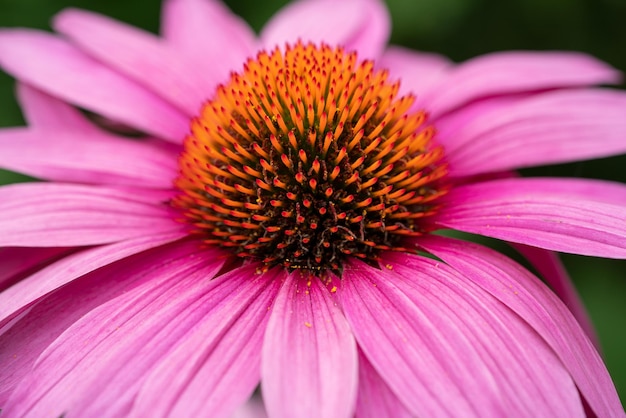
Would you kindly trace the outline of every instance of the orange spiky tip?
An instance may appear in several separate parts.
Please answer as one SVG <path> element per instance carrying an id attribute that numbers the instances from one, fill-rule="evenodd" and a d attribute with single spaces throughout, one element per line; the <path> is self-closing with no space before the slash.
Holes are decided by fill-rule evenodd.
<path id="1" fill-rule="evenodd" d="M 181 190 L 174 202 L 193 229 L 206 243 L 230 249 L 238 256 L 260 260 L 267 266 L 282 265 L 288 268 L 341 272 L 342 261 L 349 256 L 375 261 L 382 250 L 403 250 L 402 241 L 408 236 L 418 236 L 428 229 L 424 219 L 436 212 L 439 198 L 447 191 L 442 181 L 446 174 L 442 148 L 433 142 L 434 128 L 425 124 L 427 116 L 423 111 L 409 112 L 414 100 L 413 96 L 397 97 L 399 83 L 390 83 L 386 71 L 376 70 L 372 61 L 358 62 L 356 53 L 346 53 L 341 47 L 298 43 L 269 53 L 262 52 L 247 61 L 241 74 L 232 74 L 228 84 L 219 86 L 213 100 L 205 104 L 200 115 L 191 122 L 191 134 L 185 139 L 176 186 Z"/>

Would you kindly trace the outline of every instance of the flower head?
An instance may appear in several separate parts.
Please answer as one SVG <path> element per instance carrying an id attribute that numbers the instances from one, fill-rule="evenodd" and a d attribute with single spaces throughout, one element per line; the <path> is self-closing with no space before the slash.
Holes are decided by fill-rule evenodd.
<path id="1" fill-rule="evenodd" d="M 603 181 L 518 177 L 513 171 L 523 167 L 611 155 L 626 152 L 623 121 L 626 93 L 590 86 L 615 82 L 620 76 L 609 66 L 579 53 L 498 53 L 455 65 L 441 57 L 386 46 L 389 27 L 386 11 L 377 0 L 300 0 L 277 13 L 257 37 L 216 0 L 166 0 L 161 38 L 87 12 L 68 9 L 54 19 L 57 35 L 22 29 L 0 31 L 0 65 L 18 80 L 18 93 L 29 126 L 0 130 L 0 165 L 47 181 L 0 187 L 0 265 L 12 265 L 0 274 L 0 364 L 0 404 L 6 416 L 226 416 L 267 412 L 270 417 L 431 416 L 585 416 L 584 404 L 597 416 L 624 416 L 609 375 L 589 337 L 584 312 L 570 296 L 560 299 L 531 272 L 493 249 L 437 234 L 439 230 L 454 229 L 504 240 L 515 246 L 557 289 L 570 286 L 551 250 L 617 258 L 626 258 L 626 186 Z M 127 126 L 141 134 L 139 139 L 122 135 L 116 127 Z M 264 406 L 252 394 L 260 384 Z M 77 106 L 96 116 L 87 119 Z"/>
<path id="2" fill-rule="evenodd" d="M 406 251 L 399 243 L 401 238 L 422 234 L 421 218 L 433 214 L 437 199 L 446 191 L 438 182 L 446 175 L 442 148 L 432 144 L 433 128 L 422 126 L 426 118 L 424 112 L 407 113 L 414 100 L 411 96 L 396 99 L 399 83 L 389 83 L 386 71 L 375 71 L 371 61 L 356 62 L 356 53 L 347 54 L 340 48 L 297 43 L 293 48 L 287 44 L 285 53 L 276 48 L 271 54 L 260 52 L 257 59 L 247 61 L 243 75 L 233 74 L 229 83 L 218 88 L 216 98 L 204 105 L 200 117 L 192 122 L 191 135 L 185 141 L 177 187 L 184 191 L 176 202 L 207 243 L 231 249 L 237 256 L 256 258 L 268 267 L 279 264 L 292 269 L 340 271 L 345 255 L 375 261 L 382 250 Z"/>

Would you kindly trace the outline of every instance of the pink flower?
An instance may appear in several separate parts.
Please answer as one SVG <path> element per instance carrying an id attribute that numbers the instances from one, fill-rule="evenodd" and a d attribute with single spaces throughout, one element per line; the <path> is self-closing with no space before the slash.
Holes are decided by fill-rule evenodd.
<path id="1" fill-rule="evenodd" d="M 0 187 L 0 330 L 0 403 L 4 416 L 226 416 L 264 413 L 256 397 L 246 404 L 259 383 L 269 417 L 534 416 L 585 417 L 585 409 L 599 417 L 624 416 L 616 391 L 597 351 L 572 312 L 587 326 L 583 312 L 553 251 L 617 258 L 626 258 L 626 186 L 598 180 L 516 177 L 514 169 L 612 155 L 626 152 L 626 93 L 590 86 L 617 82 L 617 71 L 583 54 L 519 52 L 490 54 L 456 66 L 442 57 L 386 46 L 390 27 L 385 6 L 374 0 L 300 0 L 277 13 L 257 37 L 216 0 L 168 0 L 164 5 L 162 38 L 85 11 L 65 10 L 53 20 L 58 35 L 22 29 L 0 31 L 0 65 L 18 80 L 18 94 L 29 126 L 0 130 L 0 165 L 48 181 Z M 570 309 L 536 277 L 506 256 L 480 245 L 432 233 L 449 228 L 512 242 L 562 295 Z M 119 135 L 119 125 L 145 133 L 141 140 Z M 95 125 L 73 106 L 89 110 L 102 121 Z"/>

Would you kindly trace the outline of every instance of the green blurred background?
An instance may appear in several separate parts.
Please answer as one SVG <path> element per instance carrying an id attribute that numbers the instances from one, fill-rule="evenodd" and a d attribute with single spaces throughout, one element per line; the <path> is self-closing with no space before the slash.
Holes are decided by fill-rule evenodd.
<path id="1" fill-rule="evenodd" d="M 421 50 L 437 52 L 461 61 L 480 54 L 506 49 L 575 50 L 591 53 L 626 72 L 626 0 L 387 0 L 393 21 L 392 42 Z M 567 255 L 563 255 L 564 260 L 580 291 L 599 333 L 605 358 L 623 401 L 626 397 L 626 262 Z M 0 27 L 13 26 L 48 28 L 51 15 L 66 7 L 81 7 L 100 12 L 154 32 L 158 30 L 160 0 L 0 0 Z M 626 182 L 626 156 L 529 170 L 524 174 L 603 178 Z M 227 0 L 231 9 L 244 17 L 257 31 L 287 0 L 245 1 Z M 13 80 L 5 74 L 0 74 L 0 127 L 23 124 L 20 112 L 13 97 Z M 0 171 L 0 184 L 24 180 L 20 175 Z"/>

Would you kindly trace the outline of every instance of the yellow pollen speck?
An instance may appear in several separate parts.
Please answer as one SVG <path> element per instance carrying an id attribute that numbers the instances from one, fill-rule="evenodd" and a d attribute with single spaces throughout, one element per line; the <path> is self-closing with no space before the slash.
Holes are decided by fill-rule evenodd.
<path id="1" fill-rule="evenodd" d="M 306 327 L 311 328 L 312 326 L 312 324 L 308 322 L 304 322 L 304 324 Z"/>
<path id="2" fill-rule="evenodd" d="M 386 264 L 385 266 L 387 269 L 392 270 L 393 268 L 394 267 L 390 264 Z"/>
<path id="3" fill-rule="evenodd" d="M 337 287 L 335 286 L 334 285 L 331 289 L 331 293 L 335 293 L 337 291 Z"/>

